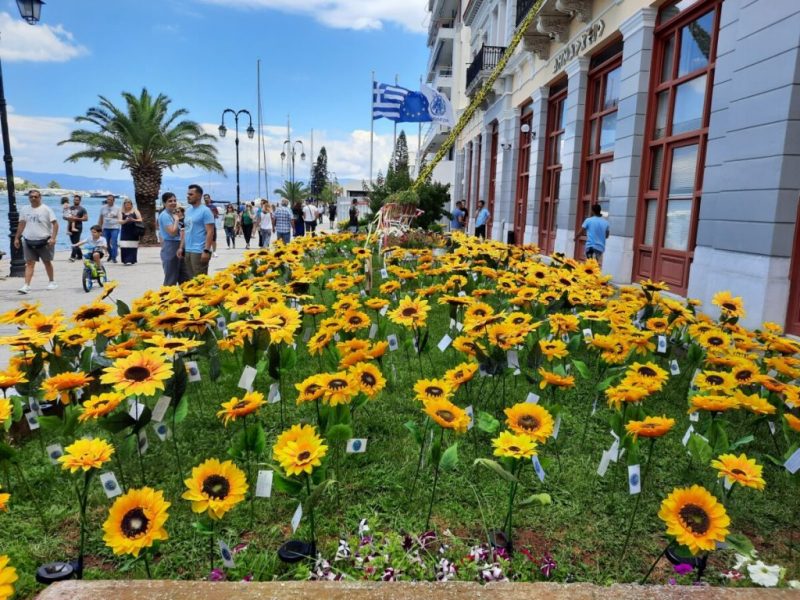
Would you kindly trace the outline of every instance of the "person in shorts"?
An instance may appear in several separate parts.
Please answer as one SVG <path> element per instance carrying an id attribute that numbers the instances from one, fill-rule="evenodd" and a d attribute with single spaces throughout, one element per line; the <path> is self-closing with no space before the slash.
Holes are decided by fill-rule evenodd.
<path id="1" fill-rule="evenodd" d="M 587 260 L 593 258 L 602 264 L 602 258 L 605 248 L 606 239 L 609 237 L 610 229 L 608 221 L 602 217 L 602 209 L 600 204 L 594 204 L 592 207 L 592 216 L 584 220 L 578 236 L 586 234 L 585 256 Z"/>
<path id="2" fill-rule="evenodd" d="M 212 256 L 217 258 L 217 231 L 216 222 L 220 215 L 219 209 L 213 204 L 213 200 L 209 194 L 204 194 L 203 199 L 204 204 L 208 207 L 212 214 L 214 218 L 214 225 L 212 241 Z"/>
<path id="3" fill-rule="evenodd" d="M 87 238 L 73 245 L 74 248 L 83 248 L 83 258 L 87 260 L 91 260 L 94 268 L 93 273 L 95 277 L 102 267 L 102 259 L 108 251 L 108 245 L 106 239 L 102 236 L 103 230 L 99 225 L 93 225 L 90 229 L 90 236 Z"/>
<path id="4" fill-rule="evenodd" d="M 18 227 L 14 239 L 15 248 L 22 247 L 25 261 L 24 285 L 17 291 L 22 294 L 28 294 L 31 290 L 30 286 L 34 272 L 36 262 L 41 259 L 49 279 L 47 290 L 56 290 L 58 286 L 54 280 L 53 262 L 58 225 L 55 214 L 47 205 L 43 204 L 40 190 L 30 190 L 28 194 L 30 205 L 21 209 Z"/>

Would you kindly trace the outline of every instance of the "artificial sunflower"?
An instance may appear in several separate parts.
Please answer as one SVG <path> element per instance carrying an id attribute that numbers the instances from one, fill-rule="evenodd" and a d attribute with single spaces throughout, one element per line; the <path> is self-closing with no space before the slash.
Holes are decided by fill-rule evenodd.
<path id="1" fill-rule="evenodd" d="M 183 353 L 189 352 L 194 349 L 203 346 L 204 342 L 187 338 L 177 337 L 169 337 L 157 334 L 146 340 L 147 344 L 163 351 L 166 356 L 171 357 L 180 352 Z"/>
<path id="2" fill-rule="evenodd" d="M 561 375 L 547 370 L 541 367 L 537 370 L 541 377 L 540 385 L 540 389 L 544 389 L 549 385 L 566 388 L 567 387 L 573 387 L 575 384 L 575 380 L 574 376 L 566 375 Z"/>
<path id="3" fill-rule="evenodd" d="M 236 421 L 239 417 L 243 417 L 255 413 L 260 407 L 266 403 L 263 394 L 259 392 L 248 392 L 240 399 L 236 397 L 227 402 L 221 403 L 222 409 L 217 412 L 217 416 L 223 419 L 225 427 L 231 421 Z"/>
<path id="4" fill-rule="evenodd" d="M 715 393 L 720 394 L 731 393 L 737 385 L 735 377 L 730 373 L 723 371 L 703 371 L 694 378 L 694 386 L 699 390 L 703 392 Z"/>
<path id="5" fill-rule="evenodd" d="M 64 470 L 69 469 L 72 474 L 80 469 L 85 472 L 91 469 L 98 469 L 104 464 L 110 460 L 115 448 L 106 441 L 102 439 L 80 439 L 65 448 L 65 453 L 57 459 Z"/>
<path id="6" fill-rule="evenodd" d="M 789 413 L 784 413 L 784 417 L 789 427 L 794 431 L 800 433 L 800 419 L 794 415 Z"/>
<path id="7" fill-rule="evenodd" d="M 639 437 L 655 438 L 663 436 L 671 430 L 675 424 L 675 420 L 664 416 L 659 417 L 649 416 L 640 421 L 629 421 L 625 426 L 627 432 L 635 440 Z"/>
<path id="8" fill-rule="evenodd" d="M 362 362 L 354 365 L 348 371 L 358 386 L 361 392 L 370 398 L 374 398 L 386 385 L 386 380 L 377 367 L 371 364 Z"/>
<path id="9" fill-rule="evenodd" d="M 552 361 L 554 359 L 562 359 L 568 356 L 569 352 L 567 349 L 566 345 L 563 341 L 554 339 L 552 340 L 546 340 L 544 339 L 539 341 L 539 345 L 542 355 L 546 357 L 548 361 Z"/>
<path id="10" fill-rule="evenodd" d="M 379 359 L 384 356 L 389 347 L 388 342 L 384 341 L 378 341 L 371 346 L 367 352 L 368 356 L 372 359 Z"/>
<path id="11" fill-rule="evenodd" d="M 495 456 L 504 457 L 515 459 L 529 459 L 537 454 L 537 445 L 533 438 L 525 434 L 519 433 L 513 433 L 506 431 L 502 431 L 492 442 Z"/>
<path id="12" fill-rule="evenodd" d="M 554 421 L 549 411 L 540 405 L 526 402 L 522 402 L 505 409 L 506 418 L 506 424 L 514 433 L 527 435 L 532 438 L 535 442 L 544 443 L 552 435 L 554 427 Z"/>
<path id="13" fill-rule="evenodd" d="M 305 380 L 294 385 L 298 392 L 298 396 L 296 401 L 298 405 L 307 402 L 318 400 L 324 393 L 325 389 L 324 375 L 315 374 L 306 378 Z"/>
<path id="14" fill-rule="evenodd" d="M 7 493 L 0 492 L 0 511 L 8 511 L 8 503 L 10 499 L 11 495 Z"/>
<path id="15" fill-rule="evenodd" d="M 165 382 L 173 375 L 173 368 L 171 363 L 166 361 L 162 353 L 152 348 L 140 351 L 133 351 L 127 356 L 116 360 L 111 366 L 104 369 L 104 373 L 101 377 L 101 383 L 112 385 L 116 391 L 130 396 L 135 395 L 150 396 L 161 390 L 165 390 Z"/>
<path id="16" fill-rule="evenodd" d="M 95 335 L 95 331 L 87 327 L 76 327 L 60 333 L 58 337 L 61 342 L 66 345 L 75 347 L 84 345 L 85 343 L 94 339 Z"/>
<path id="17" fill-rule="evenodd" d="M 22 372 L 12 366 L 4 371 L 0 371 L 0 389 L 5 394 L 7 390 L 18 385 L 18 384 L 27 382 L 28 380 Z"/>
<path id="18" fill-rule="evenodd" d="M 353 309 L 352 309 L 345 312 L 341 317 L 344 331 L 353 332 L 366 328 L 370 326 L 370 320 L 366 313 Z"/>
<path id="19" fill-rule="evenodd" d="M 45 400 L 58 400 L 65 405 L 71 402 L 70 392 L 84 387 L 95 379 L 81 372 L 65 372 L 45 379 L 42 383 L 42 388 Z"/>
<path id="20" fill-rule="evenodd" d="M 168 539 L 168 535 L 164 526 L 169 516 L 167 510 L 171 504 L 164 499 L 163 492 L 147 487 L 139 489 L 132 489 L 116 499 L 109 510 L 109 514 L 103 526 L 105 543 L 116 554 L 130 554 L 137 558 L 142 550 L 151 547 L 154 542 Z"/>
<path id="21" fill-rule="evenodd" d="M 419 297 L 412 299 L 409 295 L 400 300 L 398 306 L 395 310 L 389 311 L 388 316 L 396 324 L 412 328 L 419 328 L 425 325 L 427 316 L 430 309 L 429 302 Z"/>
<path id="22" fill-rule="evenodd" d="M 123 394 L 116 392 L 110 392 L 92 396 L 82 406 L 83 410 L 78 418 L 81 423 L 91 419 L 96 419 L 106 416 L 115 410 L 122 402 L 126 398 Z"/>
<path id="23" fill-rule="evenodd" d="M 331 406 L 335 406 L 348 403 L 358 394 L 359 390 L 358 384 L 348 372 L 342 371 L 336 373 L 323 375 L 321 381 L 323 388 L 323 401 Z"/>
<path id="24" fill-rule="evenodd" d="M 14 594 L 14 583 L 19 579 L 15 568 L 10 565 L 10 561 L 8 555 L 0 555 L 0 600 L 5 600 L 11 598 Z"/>
<path id="25" fill-rule="evenodd" d="M 333 338 L 334 333 L 323 330 L 321 330 L 312 335 L 307 344 L 308 350 L 311 355 L 321 354 Z"/>
<path id="26" fill-rule="evenodd" d="M 641 401 L 651 394 L 650 390 L 644 387 L 621 383 L 621 384 L 607 388 L 605 392 L 609 407 L 613 406 L 615 409 L 619 410 L 623 403 L 637 403 Z"/>
<path id="27" fill-rule="evenodd" d="M 11 418 L 13 411 L 13 407 L 10 399 L 4 398 L 0 398 L 0 427 L 4 424 Z"/>
<path id="28" fill-rule="evenodd" d="M 435 400 L 448 399 L 454 392 L 453 386 L 445 379 L 421 379 L 416 382 L 413 388 L 416 395 L 417 400 L 424 402 L 431 400 Z"/>
<path id="29" fill-rule="evenodd" d="M 72 315 L 72 320 L 81 326 L 90 327 L 96 327 L 100 320 L 111 311 L 111 307 L 107 304 L 97 301 L 97 302 L 79 307 Z"/>
<path id="30" fill-rule="evenodd" d="M 288 476 L 304 474 L 310 475 L 315 467 L 321 466 L 322 460 L 327 452 L 328 448 L 318 434 L 315 427 L 308 425 L 295 425 L 280 435 L 273 448 L 273 458 L 277 460 Z"/>
<path id="31" fill-rule="evenodd" d="M 477 372 L 479 367 L 477 363 L 464 362 L 451 369 L 446 372 L 444 378 L 453 388 L 457 388 L 462 385 L 472 380 Z"/>
<path id="32" fill-rule="evenodd" d="M 759 490 L 763 490 L 765 486 L 765 481 L 762 476 L 763 467 L 754 460 L 749 458 L 743 453 L 738 457 L 733 454 L 723 454 L 711 462 L 711 466 L 718 470 L 718 477 L 726 477 L 729 482 L 735 482 L 745 487 L 750 487 Z"/>
<path id="33" fill-rule="evenodd" d="M 717 542 L 723 542 L 727 536 L 730 520 L 723 505 L 702 486 L 694 485 L 690 488 L 675 488 L 662 503 L 658 516 L 667 524 L 667 533 L 675 538 L 678 543 L 687 547 L 694 556 L 702 550 L 708 551 L 715 550 Z"/>
<path id="34" fill-rule="evenodd" d="M 622 382 L 634 386 L 642 386 L 653 392 L 660 390 L 667 381 L 669 376 L 668 372 L 652 362 L 643 363 L 634 362 L 628 369 Z"/>
<path id="35" fill-rule="evenodd" d="M 744 308 L 742 298 L 733 296 L 730 291 L 720 291 L 713 296 L 712 303 L 721 309 L 723 317 L 730 318 L 736 317 L 740 318 L 744 318 L 746 314 Z"/>
<path id="36" fill-rule="evenodd" d="M 470 423 L 470 418 L 465 411 L 445 398 L 433 399 L 424 401 L 424 412 L 443 428 L 453 430 L 457 432 L 462 433 L 466 431 Z"/>
<path id="37" fill-rule="evenodd" d="M 738 402 L 740 407 L 754 414 L 762 415 L 775 414 L 778 409 L 766 399 L 756 394 L 746 394 L 740 390 L 735 390 L 733 396 Z"/>
<path id="38" fill-rule="evenodd" d="M 225 514 L 243 500 L 248 489 L 245 473 L 231 461 L 220 462 L 219 460 L 212 458 L 193 468 L 190 478 L 185 480 L 187 491 L 183 493 L 182 498 L 191 501 L 193 512 L 197 513 L 208 512 L 208 516 L 213 519 L 221 519 Z"/>
<path id="39" fill-rule="evenodd" d="M 698 395 L 691 397 L 689 413 L 699 410 L 703 410 L 711 412 L 722 412 L 738 408 L 739 404 L 738 400 L 734 397 L 723 395 Z"/>

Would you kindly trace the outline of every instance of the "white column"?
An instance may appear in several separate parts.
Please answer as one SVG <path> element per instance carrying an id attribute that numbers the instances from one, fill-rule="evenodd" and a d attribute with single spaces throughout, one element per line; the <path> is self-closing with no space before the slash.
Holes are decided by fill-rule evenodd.
<path id="1" fill-rule="evenodd" d="M 513 229 L 513 217 L 514 196 L 516 187 L 520 118 L 521 110 L 517 108 L 506 112 L 499 123 L 498 136 L 498 152 L 494 210 L 491 216 L 492 222 L 492 239 L 499 241 L 506 241 L 508 232 Z M 503 148 L 504 143 L 508 149 Z"/>
<path id="2" fill-rule="evenodd" d="M 531 144 L 527 210 L 526 225 L 524 235 L 524 243 L 536 243 L 538 239 L 539 209 L 541 195 L 542 173 L 544 162 L 544 152 L 546 139 L 547 111 L 549 92 L 549 87 L 541 87 L 534 91 L 532 95 L 533 120 L 531 133 L 532 137 Z"/>

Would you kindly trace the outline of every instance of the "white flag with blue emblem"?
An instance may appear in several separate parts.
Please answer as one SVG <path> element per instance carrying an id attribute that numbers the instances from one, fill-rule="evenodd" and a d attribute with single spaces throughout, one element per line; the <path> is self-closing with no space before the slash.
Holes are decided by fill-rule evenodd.
<path id="1" fill-rule="evenodd" d="M 427 100 L 429 116 L 431 121 L 453 127 L 455 124 L 454 112 L 449 98 L 440 92 L 424 84 L 421 91 Z"/>

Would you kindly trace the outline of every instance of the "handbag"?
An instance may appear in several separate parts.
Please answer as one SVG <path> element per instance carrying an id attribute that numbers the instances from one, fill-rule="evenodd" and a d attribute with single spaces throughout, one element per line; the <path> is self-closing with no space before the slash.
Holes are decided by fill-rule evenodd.
<path id="1" fill-rule="evenodd" d="M 32 249 L 40 249 L 48 245 L 49 238 L 42 239 L 36 240 L 31 240 L 23 238 L 27 246 Z"/>

